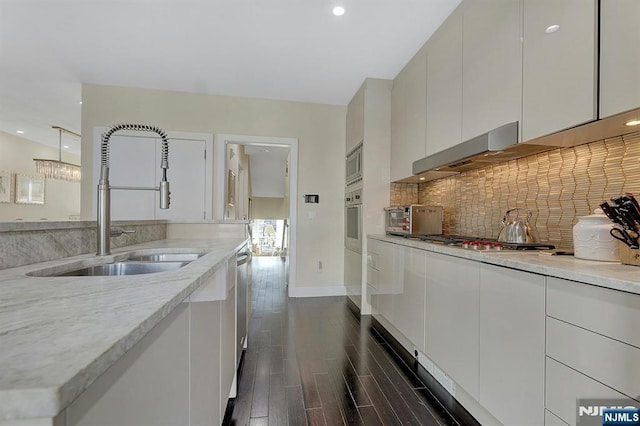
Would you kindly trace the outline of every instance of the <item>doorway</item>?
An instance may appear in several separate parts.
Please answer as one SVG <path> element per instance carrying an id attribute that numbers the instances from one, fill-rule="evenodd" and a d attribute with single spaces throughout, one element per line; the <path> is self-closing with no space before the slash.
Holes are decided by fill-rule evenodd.
<path id="1" fill-rule="evenodd" d="M 254 254 L 274 256 L 280 256 L 285 266 L 289 295 L 296 289 L 296 234 L 297 196 L 297 162 L 298 140 L 293 138 L 264 137 L 216 134 L 216 168 L 218 172 L 216 178 L 224 185 L 216 185 L 216 216 L 224 220 L 246 220 L 250 221 Z M 238 199 L 228 197 L 230 189 L 235 187 L 234 194 Z"/>

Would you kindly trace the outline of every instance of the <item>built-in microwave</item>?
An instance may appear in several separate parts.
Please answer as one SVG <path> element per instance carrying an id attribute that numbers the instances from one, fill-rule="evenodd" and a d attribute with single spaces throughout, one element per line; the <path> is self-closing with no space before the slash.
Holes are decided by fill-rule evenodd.
<path id="1" fill-rule="evenodd" d="M 362 180 L 362 150 L 363 146 L 360 142 L 346 157 L 346 184 L 350 185 L 361 180 Z"/>

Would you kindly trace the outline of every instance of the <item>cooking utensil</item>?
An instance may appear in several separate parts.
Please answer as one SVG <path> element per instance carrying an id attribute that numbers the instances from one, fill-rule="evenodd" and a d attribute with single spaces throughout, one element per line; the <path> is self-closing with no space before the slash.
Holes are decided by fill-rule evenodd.
<path id="1" fill-rule="evenodd" d="M 640 247 L 638 243 L 638 239 L 639 237 L 638 233 L 614 227 L 610 231 L 610 235 L 614 238 L 626 244 L 629 248 L 634 249 L 639 249 Z"/>
<path id="2" fill-rule="evenodd" d="M 523 208 L 512 208 L 507 211 L 501 222 L 503 227 L 499 234 L 497 239 L 499 242 L 514 243 L 535 243 L 540 241 L 539 235 L 535 227 L 530 221 L 533 212 Z M 526 211 L 526 215 L 522 216 L 519 214 Z"/>

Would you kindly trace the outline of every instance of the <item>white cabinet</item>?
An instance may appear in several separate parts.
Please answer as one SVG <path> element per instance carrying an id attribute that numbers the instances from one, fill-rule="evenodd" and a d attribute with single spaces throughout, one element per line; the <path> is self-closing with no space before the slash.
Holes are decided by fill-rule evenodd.
<path id="1" fill-rule="evenodd" d="M 189 425 L 189 315 L 188 304 L 183 303 L 175 309 L 102 375 L 67 408 L 67 425 L 72 426 L 102 426 L 107 424 L 124 426 L 151 425 Z"/>
<path id="2" fill-rule="evenodd" d="M 427 252 L 426 304 L 426 327 L 424 352 L 430 358 L 473 397 L 478 399 L 478 383 L 479 331 L 478 327 L 479 313 L 479 289 L 480 263 L 445 255 Z"/>
<path id="3" fill-rule="evenodd" d="M 462 88 L 463 28 L 462 12 L 457 8 L 429 40 L 427 44 L 427 104 L 426 115 L 427 119 L 426 132 L 426 156 L 458 144 L 462 141 L 461 137 L 462 117 Z"/>
<path id="4" fill-rule="evenodd" d="M 346 153 L 348 153 L 356 147 L 359 143 L 363 141 L 364 135 L 364 90 L 359 90 L 355 95 L 349 104 L 347 109 L 346 124 Z"/>
<path id="5" fill-rule="evenodd" d="M 397 283 L 402 280 L 401 271 L 399 267 L 400 258 L 402 253 L 402 246 L 383 242 L 378 242 L 378 261 L 379 261 L 377 286 L 378 300 L 378 314 L 385 318 L 388 322 L 393 323 L 394 307 L 394 296 L 397 292 Z"/>
<path id="6" fill-rule="evenodd" d="M 462 77 L 462 142 L 508 123 L 521 121 L 522 84 L 521 2 L 512 0 L 490 0 L 479 2 L 471 2 L 464 12 L 463 36 Z"/>
<path id="7" fill-rule="evenodd" d="M 225 298 L 222 302 L 221 307 L 221 337 L 220 341 L 221 351 L 220 374 L 222 399 L 225 404 L 228 397 L 236 397 L 236 391 L 235 387 L 236 367 L 236 279 L 237 269 L 235 255 L 226 261 L 226 289 Z M 221 408 L 223 413 L 225 408 Z"/>
<path id="8" fill-rule="evenodd" d="M 427 50 L 425 44 L 397 76 L 394 80 L 391 95 L 391 152 L 390 157 L 391 165 L 391 181 L 396 181 L 413 175 L 412 170 L 413 162 L 425 156 L 427 90 L 426 86 L 427 76 Z"/>
<path id="9" fill-rule="evenodd" d="M 491 265 L 482 264 L 480 268 L 479 341 L 479 402 L 503 424 L 521 424 L 540 425 L 544 424 L 545 331 L 545 280 L 543 276 Z"/>
<path id="10" fill-rule="evenodd" d="M 361 307 L 362 291 L 362 254 L 349 249 L 345 249 L 345 265 L 344 263 L 345 271 L 344 275 L 345 277 L 345 283 L 347 295 L 360 309 Z"/>
<path id="11" fill-rule="evenodd" d="M 398 266 L 401 271 L 401 279 L 396 284 L 393 294 L 393 325 L 418 348 L 424 348 L 425 300 L 426 274 L 426 251 L 407 247 L 396 246 L 396 253 L 400 254 Z"/>
<path id="12" fill-rule="evenodd" d="M 596 68 L 597 56 L 597 0 L 556 0 L 550 1 L 524 0 L 523 31 L 523 73 L 522 140 L 525 141 L 584 123 L 596 119 L 596 91 L 597 79 Z M 552 31 L 554 25 L 560 26 L 556 31 Z"/>
<path id="13" fill-rule="evenodd" d="M 235 311 L 235 277 L 236 269 L 234 256 L 185 301 L 177 307 L 105 372 L 64 411 L 60 418 L 66 417 L 68 426 L 111 425 L 131 426 L 146 425 L 178 425 L 211 426 L 221 424 L 236 372 L 235 357 Z"/>
<path id="14" fill-rule="evenodd" d="M 637 367 L 640 363 L 640 338 L 637 331 L 640 326 L 640 296 L 610 289 L 549 277 L 547 281 L 547 323 L 546 346 L 547 361 L 546 382 L 546 409 L 570 425 L 576 425 L 576 408 L 567 407 L 567 403 L 582 398 L 629 400 L 631 405 L 637 405 L 637 401 L 630 401 L 630 397 L 637 399 L 640 394 L 640 371 Z"/>
<path id="15" fill-rule="evenodd" d="M 640 107 L 640 87 L 637 82 L 640 71 L 640 2 L 636 0 L 600 0 L 600 7 L 601 18 L 600 23 L 600 119 L 609 116 L 632 109 Z"/>

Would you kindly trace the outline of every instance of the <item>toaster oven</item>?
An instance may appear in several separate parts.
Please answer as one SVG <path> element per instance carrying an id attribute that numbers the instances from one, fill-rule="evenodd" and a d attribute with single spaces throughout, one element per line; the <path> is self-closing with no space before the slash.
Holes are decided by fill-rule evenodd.
<path id="1" fill-rule="evenodd" d="M 442 206 L 429 206 L 412 204 L 412 205 L 389 207 L 385 208 L 386 212 L 386 234 L 391 235 L 409 236 L 430 235 L 437 235 L 442 234 L 443 216 L 443 210 Z"/>

